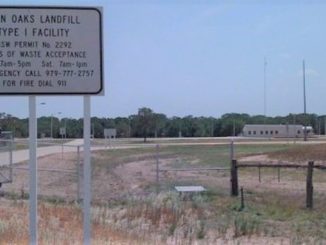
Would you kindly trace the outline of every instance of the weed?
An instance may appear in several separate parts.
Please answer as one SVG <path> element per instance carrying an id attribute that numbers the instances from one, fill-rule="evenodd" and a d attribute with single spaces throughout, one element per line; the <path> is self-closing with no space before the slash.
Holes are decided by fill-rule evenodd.
<path id="1" fill-rule="evenodd" d="M 259 217 L 255 215 L 248 213 L 242 213 L 244 212 L 237 214 L 236 215 L 234 218 L 234 237 L 246 236 L 250 236 L 254 234 L 258 234 L 260 230 L 261 221 Z"/>
<path id="2" fill-rule="evenodd" d="M 20 194 L 19 194 L 15 192 L 7 191 L 9 192 L 4 192 L 4 197 L 11 200 L 21 200 L 21 199 L 25 200 L 29 198 L 29 194 L 28 193 L 24 193 L 24 195 Z"/>
<path id="3" fill-rule="evenodd" d="M 49 196 L 51 197 L 45 196 L 41 196 L 43 197 L 39 197 L 41 198 L 47 202 L 55 205 L 62 204 L 64 204 L 68 202 L 63 198 L 55 196 Z"/>
<path id="4" fill-rule="evenodd" d="M 173 236 L 175 231 L 177 227 L 177 224 L 176 223 L 172 223 L 169 228 L 169 234 L 168 232 L 169 236 Z"/>
<path id="5" fill-rule="evenodd" d="M 207 206 L 207 204 L 208 200 L 206 196 L 201 194 L 196 194 L 192 196 L 192 207 L 195 209 L 202 208 L 206 206 Z"/>
<path id="6" fill-rule="evenodd" d="M 200 221 L 199 222 L 199 230 L 197 232 L 197 239 L 204 239 L 205 235 L 205 224 L 203 220 L 202 220 Z"/>

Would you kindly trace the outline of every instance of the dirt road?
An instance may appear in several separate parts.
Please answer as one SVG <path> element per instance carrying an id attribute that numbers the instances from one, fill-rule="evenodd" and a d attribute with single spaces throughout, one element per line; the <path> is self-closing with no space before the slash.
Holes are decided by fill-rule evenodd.
<path id="1" fill-rule="evenodd" d="M 65 152 L 76 152 L 76 147 L 82 145 L 83 141 L 82 139 L 76 139 L 64 144 L 65 145 L 54 145 L 42 147 L 38 147 L 37 150 L 37 157 L 41 157 L 57 153 Z M 21 162 L 26 161 L 29 159 L 29 149 L 24 149 L 22 150 L 16 150 L 12 152 L 12 162 L 13 164 Z M 0 166 L 4 166 L 9 164 L 10 162 L 10 154 L 7 150 L 7 152 L 1 152 L 0 155 Z"/>

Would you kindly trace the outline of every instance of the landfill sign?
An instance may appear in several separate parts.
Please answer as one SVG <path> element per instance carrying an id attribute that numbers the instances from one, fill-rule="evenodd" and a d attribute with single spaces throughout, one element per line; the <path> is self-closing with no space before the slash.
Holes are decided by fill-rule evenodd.
<path id="1" fill-rule="evenodd" d="M 103 92 L 102 37 L 102 17 L 100 9 L 94 8 L 56 7 L 0 7 L 0 94 L 12 95 L 45 94 L 98 94 Z"/>

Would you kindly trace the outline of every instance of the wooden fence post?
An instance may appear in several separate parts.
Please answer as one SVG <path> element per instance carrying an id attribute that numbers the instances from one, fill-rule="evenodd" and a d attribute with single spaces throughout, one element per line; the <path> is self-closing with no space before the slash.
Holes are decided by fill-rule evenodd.
<path id="1" fill-rule="evenodd" d="M 308 164 L 306 186 L 306 207 L 312 209 L 313 207 L 313 174 L 314 162 L 312 161 L 311 160 Z"/>
<path id="2" fill-rule="evenodd" d="M 237 160 L 232 159 L 234 160 L 231 161 L 231 196 L 238 196 L 238 175 L 237 171 L 238 169 L 237 164 Z"/>

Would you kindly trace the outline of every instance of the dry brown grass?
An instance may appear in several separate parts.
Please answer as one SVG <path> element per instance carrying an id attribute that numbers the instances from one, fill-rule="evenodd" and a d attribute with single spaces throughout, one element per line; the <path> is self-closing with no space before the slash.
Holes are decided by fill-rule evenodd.
<path id="1" fill-rule="evenodd" d="M 78 244 L 82 244 L 83 235 L 82 224 L 83 226 L 81 209 L 77 205 L 65 204 L 56 205 L 49 203 L 40 202 L 38 208 L 39 215 L 38 230 L 39 238 L 38 240 L 39 244 L 58 244 L 63 245 Z M 29 240 L 28 215 L 28 203 L 25 201 L 14 201 L 1 198 L 0 217 L 0 244 L 28 244 Z M 98 223 L 96 217 L 92 224 L 92 244 L 130 244 L 130 241 L 135 241 L 134 244 L 138 244 L 140 243 L 138 238 L 119 231 L 110 229 L 108 226 Z"/>

